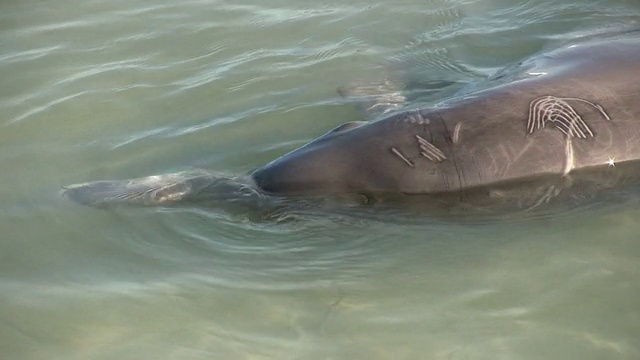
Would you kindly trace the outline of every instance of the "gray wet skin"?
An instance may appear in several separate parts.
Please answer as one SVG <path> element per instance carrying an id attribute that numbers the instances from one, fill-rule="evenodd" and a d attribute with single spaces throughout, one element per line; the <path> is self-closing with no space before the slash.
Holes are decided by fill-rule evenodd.
<path id="1" fill-rule="evenodd" d="M 540 54 L 520 64 L 513 81 L 443 102 L 431 108 L 404 112 L 370 124 L 337 129 L 274 161 L 251 174 L 257 185 L 265 191 L 275 193 L 330 193 L 369 192 L 417 194 L 432 194 L 456 192 L 479 187 L 498 187 L 542 177 L 569 177 L 584 169 L 596 167 L 611 168 L 620 163 L 640 160 L 640 40 L 626 38 L 587 42 Z"/>
<path id="2" fill-rule="evenodd" d="M 248 186 L 260 193 L 285 195 L 350 194 L 451 194 L 487 188 L 495 195 L 506 189 L 535 194 L 533 203 L 539 203 L 569 188 L 576 192 L 582 191 L 575 185 L 591 175 L 596 187 L 603 180 L 608 187 L 619 183 L 621 169 L 640 160 L 640 41 L 636 33 L 632 36 L 588 41 L 539 54 L 505 71 L 486 83 L 485 90 L 463 94 L 429 108 L 402 112 L 372 123 L 346 123 L 302 147 L 283 156 L 257 170 L 237 185 L 245 193 Z M 70 186 L 63 191 L 66 196 L 81 203 L 95 205 L 123 202 L 130 203 L 157 204 L 197 198 L 216 191 L 229 191 L 235 181 L 231 178 L 220 181 L 215 174 L 197 171 L 122 181 L 96 182 Z M 631 171 L 631 182 L 640 181 L 640 171 Z"/>

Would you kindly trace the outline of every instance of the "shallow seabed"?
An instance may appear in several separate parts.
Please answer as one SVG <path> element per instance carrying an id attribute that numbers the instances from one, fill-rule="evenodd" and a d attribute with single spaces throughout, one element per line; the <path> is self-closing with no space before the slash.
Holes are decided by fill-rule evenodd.
<path id="1" fill-rule="evenodd" d="M 392 209 L 316 210 L 260 221 L 253 214 L 201 207 L 96 209 L 79 206 L 60 198 L 58 191 L 62 185 L 100 179 L 120 179 L 201 167 L 241 174 L 259 166 L 346 121 L 363 119 L 353 102 L 338 95 L 335 88 L 352 82 L 380 80 L 390 72 L 400 72 L 413 86 L 415 100 L 428 103 L 534 53 L 573 39 L 640 27 L 640 4 L 635 0 L 441 0 L 314 1 L 138 0 L 48 1 L 24 0 L 0 3 L 0 263 L 0 359 L 640 359 L 640 213 L 636 201 L 538 218 L 513 218 L 476 221 L 403 215 Z"/>

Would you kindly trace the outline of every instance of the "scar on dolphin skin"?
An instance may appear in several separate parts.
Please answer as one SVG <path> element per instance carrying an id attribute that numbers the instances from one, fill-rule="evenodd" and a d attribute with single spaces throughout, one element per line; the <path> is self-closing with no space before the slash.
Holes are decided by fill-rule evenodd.
<path id="1" fill-rule="evenodd" d="M 423 116 L 420 112 L 421 111 L 416 111 L 407 115 L 404 119 L 405 122 L 409 122 L 409 123 L 421 125 L 429 125 L 430 123 L 430 119 Z"/>
<path id="2" fill-rule="evenodd" d="M 395 147 L 391 147 L 390 149 L 392 153 L 399 157 L 402 161 L 408 165 L 408 166 L 413 168 L 415 166 L 414 163 L 405 156 L 397 149 Z"/>
<path id="3" fill-rule="evenodd" d="M 455 126 L 453 131 L 452 142 L 455 144 L 457 144 L 459 140 L 459 134 L 461 127 L 462 123 L 460 122 L 458 122 Z"/>
<path id="4" fill-rule="evenodd" d="M 418 141 L 421 152 L 421 154 L 430 160 L 437 163 L 441 162 L 447 159 L 445 155 L 441 150 L 431 143 L 425 139 L 418 135 L 414 135 Z"/>
<path id="5" fill-rule="evenodd" d="M 601 106 L 586 100 L 577 98 L 562 98 L 548 95 L 536 98 L 530 104 L 527 125 L 527 132 L 530 134 L 539 129 L 544 128 L 547 122 L 553 122 L 557 128 L 570 138 L 575 137 L 586 139 L 594 136 L 594 134 L 582 117 L 568 101 L 585 103 L 597 110 L 605 120 L 610 121 L 611 119 Z"/>

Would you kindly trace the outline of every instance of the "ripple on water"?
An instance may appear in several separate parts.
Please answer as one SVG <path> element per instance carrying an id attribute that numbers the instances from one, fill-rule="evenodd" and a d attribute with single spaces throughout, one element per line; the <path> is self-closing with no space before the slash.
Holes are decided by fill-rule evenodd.
<path id="1" fill-rule="evenodd" d="M 347 241 L 336 239 L 327 232 L 329 223 L 326 219 L 317 219 L 315 223 L 310 223 L 308 218 L 303 222 L 289 222 L 281 223 L 244 221 L 239 223 L 237 217 L 227 218 L 218 212 L 205 211 L 201 209 L 191 209 L 186 212 L 172 213 L 171 218 L 166 216 L 164 226 L 172 238 L 180 239 L 180 243 L 176 245 L 180 252 L 197 253 L 207 265 L 195 269 L 187 267 L 191 277 L 203 282 L 222 284 L 228 287 L 251 289 L 294 289 L 323 287 L 329 284 L 339 286 L 350 283 L 372 271 L 368 258 L 376 254 L 376 247 L 371 245 L 380 243 L 381 239 L 355 228 L 351 222 L 350 228 L 356 236 Z M 341 277 L 332 279 L 330 275 L 338 268 L 342 269 Z M 211 226 L 214 220 L 217 226 Z M 340 231 L 336 229 L 328 231 Z"/>
<path id="2" fill-rule="evenodd" d="M 331 204 L 279 207 L 269 213 L 232 204 L 218 207 L 125 208 L 108 211 L 79 207 L 58 198 L 59 185 L 82 181 L 150 175 L 196 164 L 239 172 L 258 166 L 345 121 L 361 116 L 334 89 L 353 81 L 386 80 L 386 64 L 432 92 L 472 82 L 507 64 L 565 40 L 638 25 L 638 3 L 621 0 L 548 1 L 542 0 L 319 1 L 135 0 L 44 1 L 22 0 L 2 3 L 0 115 L 0 153 L 0 235 L 1 271 L 0 333 L 3 355 L 10 358 L 300 358 L 305 359 L 482 358 L 638 358 L 638 234 L 635 194 L 620 194 L 611 200 L 620 207 L 596 202 L 551 212 L 497 215 L 450 211 L 441 216 L 375 203 L 365 207 Z"/>

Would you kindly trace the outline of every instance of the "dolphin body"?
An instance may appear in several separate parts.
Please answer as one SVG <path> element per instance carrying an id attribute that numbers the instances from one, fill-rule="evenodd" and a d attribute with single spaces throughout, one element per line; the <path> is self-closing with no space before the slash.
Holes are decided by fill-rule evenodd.
<path id="1" fill-rule="evenodd" d="M 120 181 L 100 181 L 68 186 L 63 191 L 65 196 L 84 205 L 105 205 L 122 203 L 161 204 L 196 200 L 223 193 L 225 200 L 240 194 L 293 197 L 303 195 L 356 195 L 371 199 L 388 196 L 412 197 L 418 195 L 449 202 L 505 203 L 530 208 L 564 196 L 586 197 L 605 189 L 617 188 L 640 182 L 640 41 L 639 37 L 619 36 L 603 39 L 586 41 L 538 54 L 500 72 L 486 83 L 482 90 L 463 93 L 426 108 L 401 112 L 371 123 L 349 122 L 256 170 L 246 177 L 232 178 L 201 170 Z"/>

